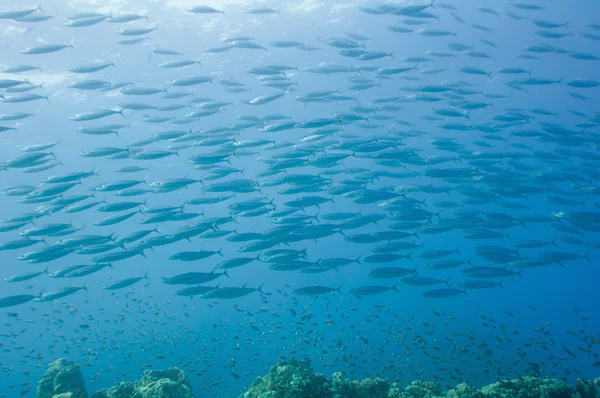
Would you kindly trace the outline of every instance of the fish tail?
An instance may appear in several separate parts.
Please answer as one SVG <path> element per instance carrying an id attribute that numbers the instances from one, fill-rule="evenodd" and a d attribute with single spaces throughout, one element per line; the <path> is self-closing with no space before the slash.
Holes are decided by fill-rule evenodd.
<path id="1" fill-rule="evenodd" d="M 444 281 L 444 282 L 447 286 L 451 288 L 451 285 L 449 283 L 449 279 L 451 278 L 447 277 Z"/>

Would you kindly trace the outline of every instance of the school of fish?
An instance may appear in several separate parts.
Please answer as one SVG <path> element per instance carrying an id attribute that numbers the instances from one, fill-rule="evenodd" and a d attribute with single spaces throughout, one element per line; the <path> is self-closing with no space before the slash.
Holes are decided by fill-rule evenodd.
<path id="1" fill-rule="evenodd" d="M 205 396 L 236 396 L 231 379 L 250 384 L 253 361 L 265 368 L 278 358 L 306 355 L 327 366 L 366 373 L 408 380 L 423 376 L 412 364 L 427 362 L 425 379 L 487 381 L 527 373 L 566 377 L 573 372 L 559 364 L 564 357 L 587 361 L 585 367 L 600 366 L 599 336 L 581 326 L 591 320 L 577 308 L 568 311 L 578 326 L 568 329 L 576 341 L 572 347 L 555 343 L 548 326 L 540 326 L 523 346 L 511 345 L 519 326 L 499 323 L 483 313 L 467 327 L 456 321 L 461 303 L 479 301 L 491 289 L 497 297 L 518 294 L 555 267 L 593 267 L 600 243 L 600 112 L 587 111 L 597 97 L 600 24 L 577 25 L 567 19 L 555 20 L 544 2 L 515 0 L 467 10 L 461 2 L 365 2 L 340 9 L 368 22 L 369 30 L 336 24 L 304 25 L 302 38 L 273 33 L 270 39 L 257 39 L 250 28 L 228 32 L 228 19 L 260 21 L 259 27 L 295 15 L 264 5 L 215 7 L 199 5 L 168 10 L 186 23 L 211 20 L 220 38 L 193 48 L 176 38 L 178 26 L 162 25 L 153 13 L 77 10 L 49 13 L 46 5 L 0 9 L 0 24 L 24 28 L 25 48 L 6 47 L 0 65 L 0 193 L 4 196 L 0 213 L 1 278 L 4 284 L 0 304 L 5 327 L 0 344 L 6 351 L 27 350 L 27 362 L 40 366 L 55 355 L 77 348 L 92 369 L 110 350 L 123 377 L 130 354 L 139 368 L 168 357 L 174 346 L 186 347 L 185 367 L 199 377 Z M 502 23 L 530 26 L 535 35 L 520 38 L 519 51 L 508 55 L 500 43 Z M 591 73 L 573 76 L 554 74 L 544 61 L 550 55 L 574 72 L 584 63 Z M 53 335 L 50 349 L 28 348 L 19 335 Z M 78 42 L 85 36 L 91 51 L 94 41 L 109 40 L 107 53 L 102 45 L 83 63 Z M 537 309 L 525 303 L 517 310 L 496 305 L 508 317 L 526 317 Z M 30 125 L 50 127 L 58 117 L 62 132 L 52 141 Z M 199 328 L 195 313 L 204 307 L 222 315 Z M 65 74 L 66 80 L 48 86 L 34 78 L 51 72 Z M 513 346 L 508 362 L 496 365 L 491 352 Z M 543 349 L 550 358 L 529 360 L 526 343 Z M 7 381 L 25 365 L 1 361 Z M 538 106 L 559 93 L 571 106 Z M 32 384 L 9 385 L 26 395 Z M 348 321 L 355 311 L 364 322 L 359 326 Z M 576 36 L 580 49 L 562 44 Z M 414 315 L 418 305 L 429 309 L 426 315 Z M 29 332 L 27 322 L 46 325 Z M 260 357 L 267 347 L 278 355 Z M 75 321 L 69 332 L 61 327 Z M 492 337 L 482 342 L 477 333 Z M 111 377 L 98 374 L 92 381 Z"/>

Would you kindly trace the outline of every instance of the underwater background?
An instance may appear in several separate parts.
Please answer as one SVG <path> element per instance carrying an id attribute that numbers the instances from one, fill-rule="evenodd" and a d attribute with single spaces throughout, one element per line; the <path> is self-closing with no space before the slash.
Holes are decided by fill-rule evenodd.
<path id="1" fill-rule="evenodd" d="M 526 376 L 589 380 L 598 376 L 600 204 L 600 115 L 598 108 L 600 23 L 598 2 L 521 1 L 347 2 L 307 0 L 294 2 L 67 0 L 28 4 L 4 1 L 0 9 L 2 56 L 0 60 L 0 245 L 1 391 L 6 397 L 32 395 L 49 362 L 63 357 L 80 365 L 88 392 L 138 378 L 144 370 L 177 367 L 185 371 L 196 397 L 236 397 L 280 360 L 309 359 L 314 370 L 327 375 L 340 371 L 352 380 L 378 376 L 403 385 L 419 378 L 451 387 L 464 381 L 475 386 Z"/>

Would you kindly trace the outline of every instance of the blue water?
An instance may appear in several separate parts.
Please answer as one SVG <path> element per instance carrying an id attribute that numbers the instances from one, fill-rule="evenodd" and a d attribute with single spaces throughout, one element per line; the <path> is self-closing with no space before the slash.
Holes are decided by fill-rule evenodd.
<path id="1" fill-rule="evenodd" d="M 431 227 L 457 218 L 456 209 L 437 207 L 435 201 L 454 201 L 483 221 L 479 227 L 486 228 L 486 212 L 503 214 L 522 220 L 529 216 L 550 216 L 563 225 L 573 225 L 552 213 L 599 212 L 597 159 L 585 159 L 582 151 L 596 155 L 600 122 L 597 112 L 598 88 L 578 88 L 568 85 L 575 79 L 599 80 L 598 60 L 572 57 L 579 52 L 600 57 L 596 2 L 537 2 L 543 10 L 522 10 L 511 3 L 461 1 L 455 4 L 461 24 L 442 3 L 426 10 L 440 19 L 366 13 L 360 7 L 376 8 L 379 3 L 337 3 L 332 1 L 268 2 L 279 14 L 252 15 L 245 11 L 264 5 L 241 0 L 204 3 L 226 14 L 201 14 L 185 11 L 197 3 L 181 0 L 152 3 L 114 0 L 107 3 L 46 1 L 31 15 L 57 15 L 41 23 L 1 19 L 2 68 L 25 64 L 43 68 L 18 74 L 2 73 L 0 79 L 26 80 L 42 87 L 28 92 L 50 97 L 25 103 L 0 103 L 0 116 L 23 111 L 34 115 L 18 121 L 1 121 L 0 126 L 18 128 L 0 133 L 0 163 L 23 156 L 22 146 L 61 141 L 50 150 L 61 164 L 40 173 L 24 173 L 18 168 L 0 172 L 1 188 L 23 184 L 37 187 L 43 178 L 81 171 L 98 172 L 64 195 L 88 194 L 98 184 L 127 179 L 155 181 L 184 177 L 202 179 L 209 174 L 187 162 L 190 156 L 230 150 L 230 165 L 244 172 L 172 192 L 126 198 L 99 191 L 96 197 L 110 202 L 147 200 L 148 206 L 178 206 L 190 198 L 232 195 L 204 192 L 207 184 L 242 178 L 261 183 L 296 173 L 319 175 L 333 181 L 321 191 L 292 195 L 279 193 L 290 185 L 269 187 L 215 204 L 185 207 L 184 212 L 205 212 L 204 217 L 228 217 L 230 204 L 264 196 L 282 211 L 285 203 L 303 195 L 331 198 L 326 191 L 362 174 L 353 169 L 417 174 L 408 178 L 366 179 L 358 191 L 386 188 L 396 193 L 412 187 L 404 196 L 425 202 L 421 208 L 440 215 L 429 218 Z M 185 370 L 197 396 L 236 396 L 280 358 L 309 358 L 318 372 L 346 371 L 352 379 L 376 375 L 405 383 L 420 378 L 452 386 L 464 380 L 476 385 L 527 375 L 590 379 L 597 376 L 598 356 L 598 233 L 576 227 L 576 234 L 557 230 L 552 223 L 523 223 L 497 231 L 510 234 L 505 239 L 468 240 L 460 225 L 450 231 L 404 239 L 424 245 L 405 259 L 386 264 L 354 263 L 319 274 L 274 271 L 256 260 L 207 285 L 262 287 L 264 292 L 226 301 L 176 296 L 180 286 L 165 285 L 160 278 L 193 271 L 209 273 L 220 260 L 260 254 L 237 252 L 242 243 L 196 237 L 149 250 L 81 279 L 51 279 L 46 274 L 25 282 L 2 284 L 1 297 L 88 284 L 88 289 L 53 302 L 31 302 L 1 310 L 2 344 L 0 391 L 10 397 L 38 382 L 48 361 L 62 356 L 82 364 L 89 393 L 123 380 L 135 380 L 144 369 L 176 366 Z M 358 299 L 349 290 L 364 285 L 392 286 L 399 278 L 384 280 L 368 277 L 370 269 L 385 266 L 416 268 L 421 276 L 445 279 L 454 287 L 470 278 L 460 271 L 470 265 L 444 270 L 429 270 L 418 254 L 426 250 L 459 250 L 443 259 L 471 260 L 474 265 L 520 270 L 519 263 L 495 264 L 474 253 L 474 245 L 495 245 L 510 249 L 511 243 L 528 239 L 554 241 L 558 245 L 518 251 L 520 259 L 534 259 L 545 252 L 575 253 L 586 257 L 524 270 L 521 276 L 488 279 L 503 285 L 443 299 L 426 298 L 421 294 L 441 286 L 419 287 L 398 283 L 397 290 Z M 261 132 L 262 124 L 220 134 L 231 142 L 218 146 L 184 148 L 176 155 L 154 160 L 91 158 L 79 153 L 106 146 L 125 148 L 130 143 L 167 130 L 204 131 L 241 123 L 239 116 L 284 115 L 299 123 L 340 114 L 357 114 L 356 105 L 379 108 L 367 120 L 332 124 L 338 131 L 311 142 L 312 129 L 297 128 L 276 132 Z M 414 148 L 419 158 L 448 157 L 444 163 L 383 166 L 359 152 L 326 169 L 303 164 L 271 176 L 260 176 L 276 156 L 304 148 L 312 157 L 339 152 L 332 145 L 362 140 L 385 143 L 391 137 L 398 139 L 385 153 Z M 122 235 L 157 226 L 161 236 L 204 218 L 140 226 L 143 213 L 112 226 L 98 227 L 92 223 L 116 213 L 102 213 L 93 208 L 73 215 L 59 210 L 19 229 L 0 233 L 0 244 L 20 238 L 18 232 L 47 223 L 72 223 L 79 234 Z M 120 103 L 185 104 L 194 96 L 234 103 L 191 124 L 147 123 L 143 114 L 184 119 L 197 106 L 169 112 L 124 110 L 124 114 L 85 122 L 69 120 L 75 114 L 118 108 Z M 378 244 L 349 243 L 344 236 L 385 231 L 398 220 L 385 220 L 323 238 L 280 244 L 278 248 L 307 249 L 308 261 L 334 257 L 365 259 Z M 93 262 L 92 257 L 74 253 L 46 263 L 30 264 L 17 258 L 44 245 L 40 245 L 0 252 L 0 277 Z M 82 91 L 66 86 L 82 79 L 99 79 L 114 85 L 123 82 L 194 94 L 180 99 L 163 99 L 161 93 L 145 96 L 124 95 L 120 90 Z M 291 66 L 284 74 L 295 83 L 283 97 L 264 105 L 246 105 L 241 101 L 287 91 L 265 86 L 245 69 L 280 64 Z M 393 56 L 368 61 L 344 57 L 322 38 L 344 38 L 348 32 L 366 36 L 364 51 L 393 52 Z M 379 202 L 358 205 L 353 196 L 335 194 L 332 202 L 305 209 L 308 215 L 342 212 L 390 214 Z M 103 22 L 87 27 L 66 27 L 69 15 L 91 11 L 106 15 L 139 14 L 149 18 L 127 23 Z M 500 193 L 475 205 L 455 187 L 490 191 L 508 170 L 522 176 L 520 184 L 505 178 L 497 185 L 515 188 L 515 197 Z M 238 218 L 218 229 L 262 233 L 276 226 L 269 214 Z M 41 204 L 20 204 L 17 196 L 0 196 L 0 220 L 34 211 Z M 209 52 L 228 37 L 249 36 L 266 50 L 235 48 L 219 53 Z M 471 118 L 435 116 L 434 109 L 459 108 L 462 100 L 490 103 L 486 108 L 467 111 Z M 333 90 L 357 100 L 303 103 L 295 98 L 317 90 Z M 494 72 L 503 67 L 531 69 L 531 77 L 562 81 L 546 85 L 506 85 L 511 81 L 530 78 L 528 74 L 511 75 Z M 222 249 L 222 253 L 194 263 L 168 260 L 175 252 Z M 427 170 L 470 167 L 473 179 L 428 178 Z M 97 127 L 112 123 L 129 124 L 116 135 L 83 135 L 75 127 Z M 315 297 L 294 295 L 293 289 L 313 285 L 340 287 L 341 292 Z M 158 26 L 136 45 L 115 44 L 133 38 L 116 34 L 117 29 L 138 29 Z M 142 276 L 147 270 L 149 279 L 113 293 L 101 287 L 124 278 Z M 215 82 L 186 87 L 169 87 L 168 81 L 199 75 L 214 77 Z M 38 55 L 21 54 L 26 47 L 72 43 L 74 48 Z M 559 142 L 543 140 L 559 136 L 542 131 L 543 123 L 553 123 L 576 133 Z M 68 68 L 111 60 L 115 66 L 89 74 L 74 74 Z M 304 70 L 325 63 L 347 66 L 347 73 L 321 74 Z M 434 147 L 429 141 L 445 137 L 456 140 L 464 150 L 446 151 Z M 428 85 L 451 90 L 429 94 L 436 102 L 420 101 L 410 97 Z M 270 145 L 231 150 L 232 141 L 274 140 L 277 148 Z M 526 113 L 525 123 L 494 124 L 493 116 Z M 360 76 L 379 85 L 365 90 L 351 90 L 349 79 Z M 320 49 L 275 48 L 272 41 L 294 40 Z M 483 153 L 497 155 L 498 163 L 487 167 L 469 165 Z M 455 41 L 491 57 L 482 59 L 447 47 Z M 242 81 L 248 92 L 227 92 L 219 79 Z M 376 69 L 415 66 L 413 70 L 383 79 Z M 167 69 L 158 64 L 185 59 L 202 62 L 185 68 Z M 375 98 L 398 97 L 397 110 L 385 111 Z M 566 50 L 561 53 L 527 51 L 526 47 L 545 44 Z M 420 29 L 444 30 L 457 36 L 432 37 L 416 33 Z M 564 28 L 542 29 L 532 21 L 569 22 Z M 566 148 L 574 153 L 556 160 L 540 158 L 538 151 L 560 154 Z M 130 174 L 113 171 L 120 166 L 145 166 L 149 170 Z M 544 137 L 515 138 L 515 130 L 536 130 Z M 490 77 L 459 72 L 464 66 L 491 72 Z M 573 33 L 563 38 L 540 38 L 539 31 Z M 500 206 L 501 201 L 518 202 L 531 210 L 515 210 Z M 177 143 L 160 140 L 143 149 L 159 150 Z M 558 204 L 547 200 L 557 195 L 583 204 Z M 449 193 L 424 193 L 428 185 L 450 188 Z M 150 54 L 156 48 L 175 50 L 184 56 Z M 0 11 L 27 9 L 19 2 L 3 4 Z M 465 131 L 443 129 L 443 122 L 467 126 Z M 494 138 L 475 128 L 483 125 L 495 127 Z M 389 26 L 403 26 L 416 32 L 396 34 Z M 531 171 L 518 171 L 512 161 L 531 166 Z M 432 61 L 411 63 L 404 58 L 420 56 Z M 519 192 L 525 186 L 541 187 L 538 193 Z M 452 57 L 434 57 L 426 51 L 447 52 Z M 472 95 L 455 93 L 458 88 L 477 91 Z M 556 115 L 541 115 L 531 109 L 544 109 Z M 563 241 L 576 236 L 583 246 Z M 506 98 L 489 98 L 483 94 L 504 94 Z M 49 245 L 65 237 L 46 237 Z M 494 9 L 498 16 L 481 11 L 481 7 Z M 519 54 L 531 54 L 539 59 L 522 59 Z M 572 173 L 571 178 L 555 179 L 561 173 Z M 407 19 L 423 25 L 403 24 Z M 485 32 L 469 24 L 487 27 Z"/>

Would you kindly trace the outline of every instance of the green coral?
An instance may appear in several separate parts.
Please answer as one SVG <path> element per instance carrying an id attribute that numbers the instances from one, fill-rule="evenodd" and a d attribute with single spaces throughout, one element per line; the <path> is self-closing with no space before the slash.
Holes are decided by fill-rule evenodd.
<path id="1" fill-rule="evenodd" d="M 341 372 L 337 372 L 332 375 L 332 386 L 336 397 L 341 398 L 386 398 L 388 391 L 390 388 L 389 384 L 386 380 L 379 378 L 369 378 L 361 380 L 349 380 L 345 378 Z"/>
<path id="2" fill-rule="evenodd" d="M 485 398 L 503 398 L 507 397 L 522 398 L 571 398 L 571 388 L 563 381 L 555 379 L 543 379 L 532 377 L 523 377 L 525 378 L 516 379 L 509 381 L 502 381 L 485 386 L 481 390 Z"/>
<path id="3" fill-rule="evenodd" d="M 85 387 L 82 374 L 78 365 L 71 361 L 62 358 L 50 363 L 47 369 L 38 383 L 35 398 L 87 398 Z"/>
<path id="4" fill-rule="evenodd" d="M 334 398 L 333 391 L 327 378 L 320 374 L 315 374 L 308 361 L 297 361 L 293 360 L 288 362 L 282 362 L 272 367 L 265 377 L 258 377 L 246 392 L 239 397 L 242 398 L 304 398 L 308 397 L 315 398 Z"/>

